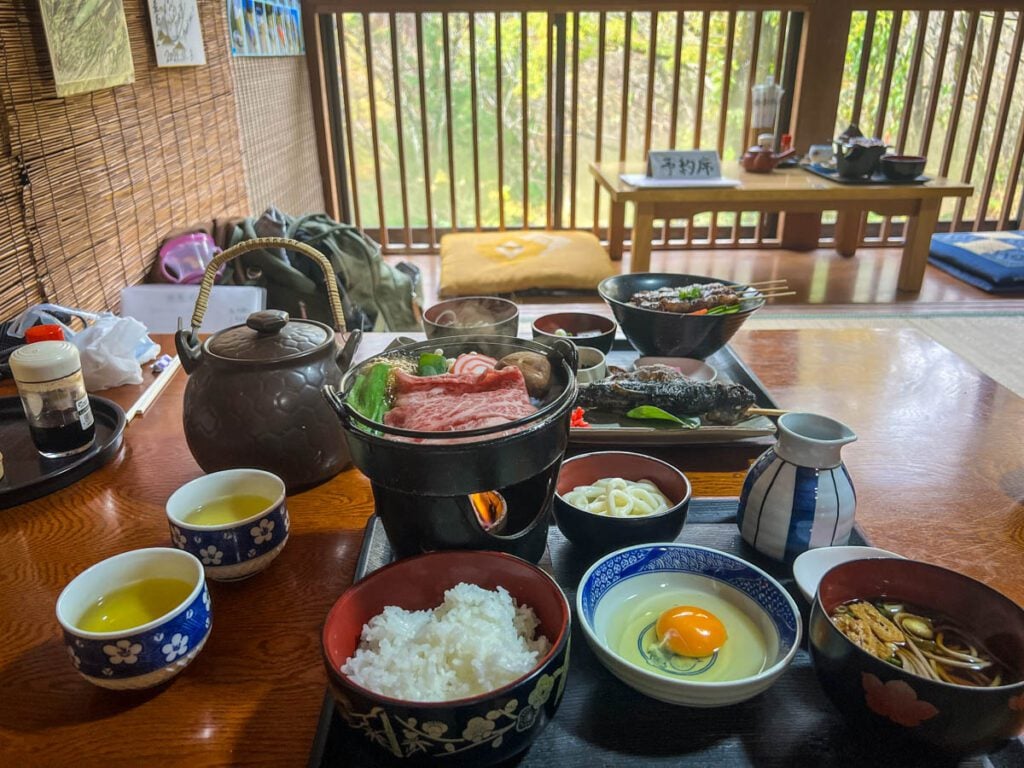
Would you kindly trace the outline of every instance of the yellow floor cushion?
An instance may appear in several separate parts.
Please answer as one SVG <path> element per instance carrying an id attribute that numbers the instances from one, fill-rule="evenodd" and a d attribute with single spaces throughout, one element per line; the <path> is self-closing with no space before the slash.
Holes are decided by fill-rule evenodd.
<path id="1" fill-rule="evenodd" d="M 443 297 L 550 290 L 594 290 L 601 280 L 617 272 L 605 250 L 595 236 L 588 232 L 564 231 L 507 231 L 488 233 L 462 233 L 445 235 L 440 243 L 441 263 L 439 294 Z"/>

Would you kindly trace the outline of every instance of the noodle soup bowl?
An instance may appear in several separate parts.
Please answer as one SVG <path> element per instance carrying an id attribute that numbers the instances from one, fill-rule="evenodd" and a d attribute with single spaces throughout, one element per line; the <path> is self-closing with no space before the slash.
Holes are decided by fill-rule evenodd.
<path id="1" fill-rule="evenodd" d="M 1024 726 L 1024 611 L 1011 600 L 982 583 L 953 571 L 918 561 L 898 559 L 867 559 L 840 564 L 823 575 L 812 606 L 809 647 L 815 670 L 825 692 L 852 724 L 886 736 L 886 744 L 911 743 L 918 750 L 922 744 L 946 752 L 966 753 L 984 750 L 1018 734 Z M 878 658 L 852 643 L 829 618 L 838 606 L 853 600 L 877 600 L 907 604 L 934 619 L 952 619 L 1005 666 L 1010 683 L 991 687 L 973 687 L 929 680 Z"/>
<path id="2" fill-rule="evenodd" d="M 798 607 L 786 589 L 764 571 L 738 557 L 710 548 L 676 542 L 639 545 L 619 550 L 597 560 L 581 578 L 576 596 L 577 616 L 586 640 L 603 666 L 623 683 L 651 698 L 670 704 L 706 708 L 722 707 L 743 702 L 769 689 L 786 670 L 800 647 L 802 623 Z M 638 648 L 651 626 L 635 635 L 634 618 L 629 616 L 637 607 L 654 600 L 669 605 L 691 604 L 710 610 L 709 602 L 728 604 L 729 613 L 721 616 L 729 634 L 721 655 L 692 660 L 677 657 L 681 662 L 668 676 L 652 670 L 651 666 L 630 657 L 629 650 Z M 749 621 L 762 640 L 763 663 L 760 670 L 730 679 L 702 679 L 698 676 L 718 664 L 729 664 L 727 643 L 739 641 L 732 629 Z M 749 649 L 736 646 L 732 660 L 748 657 Z"/>
<path id="3" fill-rule="evenodd" d="M 660 541 L 671 541 L 678 536 L 685 523 L 691 496 L 691 486 L 685 475 L 670 464 L 642 454 L 618 451 L 586 453 L 564 460 L 559 471 L 553 507 L 554 517 L 559 528 L 568 540 L 581 549 L 591 553 L 603 553 L 629 545 Z M 591 485 L 605 478 L 620 478 L 635 482 L 647 480 L 655 484 L 668 501 L 668 509 L 652 515 L 615 517 L 590 512 L 573 505 L 565 498 L 574 488 Z"/>
<path id="4" fill-rule="evenodd" d="M 517 557 L 502 552 L 455 550 L 408 557 L 374 571 L 342 594 L 328 614 L 322 633 L 323 654 L 330 688 L 338 713 L 348 726 L 346 746 L 351 765 L 395 764 L 400 765 L 441 764 L 455 766 L 487 766 L 509 760 L 528 748 L 554 716 L 561 701 L 568 671 L 570 636 L 570 605 L 558 584 L 541 569 Z M 441 606 L 446 590 L 464 582 L 492 590 L 503 586 L 519 605 L 531 606 L 540 622 L 537 631 L 549 639 L 551 647 L 528 672 L 500 688 L 467 698 L 429 702 L 402 700 L 365 688 L 340 670 L 358 647 L 363 626 L 390 605 L 417 611 Z"/>

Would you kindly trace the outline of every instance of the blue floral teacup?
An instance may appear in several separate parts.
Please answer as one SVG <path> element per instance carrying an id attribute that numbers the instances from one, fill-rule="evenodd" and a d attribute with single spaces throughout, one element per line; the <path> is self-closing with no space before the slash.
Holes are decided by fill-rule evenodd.
<path id="1" fill-rule="evenodd" d="M 208 578 L 220 581 L 232 581 L 246 578 L 266 568 L 281 551 L 287 541 L 290 522 L 286 507 L 284 482 L 274 474 L 256 469 L 232 469 L 206 475 L 190 482 L 175 491 L 167 501 L 166 508 L 173 545 L 194 555 L 202 562 Z M 258 497 L 266 501 L 255 512 L 241 519 L 217 524 L 208 524 L 191 520 L 197 509 L 228 497 L 242 497 Z"/>
<path id="2" fill-rule="evenodd" d="M 74 667 L 86 680 L 101 687 L 118 690 L 138 690 L 162 684 L 183 670 L 202 649 L 211 628 L 211 606 L 202 566 L 193 555 L 170 548 L 151 548 L 126 552 L 101 561 L 82 572 L 66 586 L 57 600 L 56 615 L 62 627 L 67 652 Z M 91 610 L 95 613 L 97 606 L 112 600 L 112 593 L 134 584 L 154 584 L 151 580 L 172 580 L 181 584 L 183 598 L 161 615 L 139 625 L 113 631 L 91 631 L 82 627 Z M 153 595 L 137 596 L 152 602 Z"/>

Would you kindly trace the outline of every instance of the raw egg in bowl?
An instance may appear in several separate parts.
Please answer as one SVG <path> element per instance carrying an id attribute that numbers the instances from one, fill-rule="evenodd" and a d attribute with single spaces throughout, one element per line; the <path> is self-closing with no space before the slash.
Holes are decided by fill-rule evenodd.
<path id="1" fill-rule="evenodd" d="M 798 607 L 786 590 L 764 571 L 737 557 L 713 549 L 678 543 L 640 545 L 618 550 L 597 561 L 582 577 L 576 597 L 577 611 L 587 642 L 605 667 L 626 684 L 644 694 L 667 703 L 698 707 L 726 706 L 746 700 L 769 688 L 790 664 L 799 647 L 803 628 Z"/>

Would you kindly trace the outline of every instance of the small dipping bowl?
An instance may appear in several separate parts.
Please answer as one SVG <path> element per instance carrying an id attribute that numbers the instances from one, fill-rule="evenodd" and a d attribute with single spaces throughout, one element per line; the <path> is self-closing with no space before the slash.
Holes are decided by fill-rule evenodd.
<path id="1" fill-rule="evenodd" d="M 831 569 L 842 563 L 857 560 L 875 558 L 902 558 L 902 556 L 886 550 L 865 546 L 843 546 L 827 546 L 811 549 L 797 556 L 793 563 L 793 575 L 801 594 L 809 603 L 813 601 L 822 577 Z"/>
<path id="2" fill-rule="evenodd" d="M 924 173 L 927 160 L 924 156 L 900 155 L 884 155 L 880 161 L 881 171 L 886 178 L 895 181 L 907 181 L 915 179 Z"/>
<path id="3" fill-rule="evenodd" d="M 679 370 L 682 374 L 695 381 L 710 383 L 716 381 L 718 377 L 717 369 L 703 361 L 691 358 L 642 356 L 634 362 L 634 368 L 655 365 L 665 365 Z"/>
<path id="4" fill-rule="evenodd" d="M 64 641 L 71 663 L 83 678 L 98 686 L 114 690 L 139 690 L 160 685 L 181 672 L 202 649 L 211 628 L 211 606 L 202 566 L 196 558 L 187 553 L 171 548 L 150 548 L 130 551 L 109 558 L 93 565 L 74 578 L 61 593 L 56 604 L 56 616 L 63 630 Z M 87 609 L 112 592 L 136 581 L 159 578 L 180 580 L 192 586 L 186 598 L 164 615 L 139 626 L 111 632 L 94 632 L 81 629 L 78 625 Z"/>
<path id="5" fill-rule="evenodd" d="M 577 381 L 581 384 L 590 383 L 604 379 L 608 374 L 608 370 L 605 356 L 599 349 L 588 347 L 579 347 L 579 367 L 577 373 Z"/>
<path id="6" fill-rule="evenodd" d="M 502 763 L 527 749 L 555 715 L 566 684 L 569 662 L 570 606 L 558 584 L 542 569 L 506 553 L 454 549 L 405 558 L 375 571 L 345 591 L 330 610 L 321 635 L 329 687 L 342 720 L 360 735 L 363 755 L 349 755 L 351 765 L 377 765 L 382 758 L 402 758 L 401 764 L 458 766 L 476 768 Z M 397 699 L 362 687 L 340 670 L 358 647 L 363 626 L 390 605 L 410 610 L 432 609 L 443 603 L 445 591 L 462 582 L 488 589 L 505 588 L 519 605 L 530 605 L 539 620 L 537 631 L 549 639 L 552 648 L 527 673 L 498 689 L 467 698 L 447 701 L 421 702 Z"/>
<path id="7" fill-rule="evenodd" d="M 457 298 L 441 302 L 430 307 L 423 312 L 422 323 L 425 334 L 428 339 L 456 336 L 477 335 L 505 336 L 514 337 L 518 336 L 519 318 L 519 308 L 514 302 L 496 297 L 478 297 Z"/>
<path id="8" fill-rule="evenodd" d="M 219 581 L 232 581 L 244 579 L 266 568 L 280 553 L 288 539 L 290 522 L 286 506 L 284 481 L 274 474 L 259 469 L 232 469 L 206 475 L 191 481 L 174 492 L 165 505 L 173 545 L 195 556 L 201 561 L 208 578 Z M 188 522 L 187 517 L 197 508 L 219 498 L 240 494 L 261 496 L 269 500 L 266 508 L 239 521 L 213 525 L 202 525 Z"/>
<path id="9" fill-rule="evenodd" d="M 678 536 L 684 525 L 691 496 L 691 484 L 682 472 L 666 462 L 642 454 L 619 451 L 586 453 L 565 460 L 560 467 L 553 505 L 553 513 L 559 529 L 575 546 L 590 552 L 606 552 L 629 545 L 657 541 L 671 541 Z M 610 517 L 586 511 L 568 503 L 563 497 L 578 486 L 591 485 L 600 479 L 617 477 L 633 481 L 648 480 L 654 483 L 669 501 L 670 509 L 654 515 L 623 517 Z"/>
<path id="10" fill-rule="evenodd" d="M 567 338 L 580 347 L 593 347 L 606 354 L 610 352 L 614 341 L 617 325 L 615 321 L 602 315 L 579 312 L 562 312 L 544 315 L 535 320 L 532 325 L 532 334 L 535 339 L 546 341 L 557 338 Z M 557 333 L 561 329 L 565 334 Z"/>
<path id="11" fill-rule="evenodd" d="M 644 695 L 671 704 L 705 708 L 725 706 L 742 702 L 766 690 L 783 674 L 799 648 L 802 631 L 802 621 L 795 601 L 782 586 L 764 571 L 735 556 L 709 548 L 679 543 L 664 543 L 633 546 L 608 554 L 593 564 L 580 580 L 576 600 L 577 615 L 587 641 L 602 665 L 623 682 Z M 661 675 L 624 658 L 612 648 L 615 630 L 622 631 L 620 614 L 630 601 L 673 591 L 708 593 L 728 602 L 748 617 L 762 634 L 767 647 L 767 660 L 762 671 L 746 677 L 725 681 L 699 681 L 683 675 L 670 677 Z"/>

